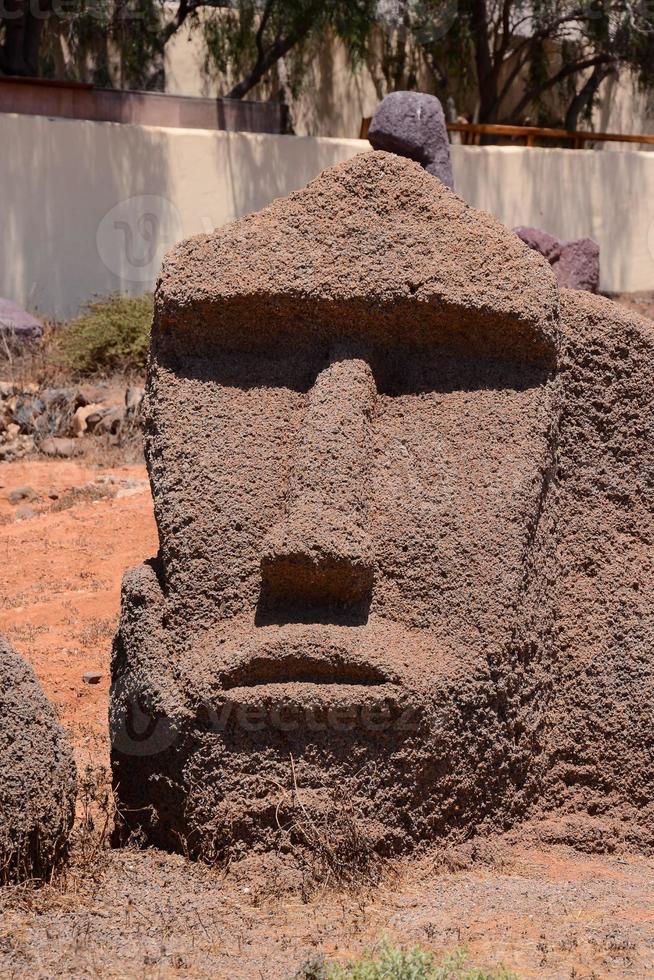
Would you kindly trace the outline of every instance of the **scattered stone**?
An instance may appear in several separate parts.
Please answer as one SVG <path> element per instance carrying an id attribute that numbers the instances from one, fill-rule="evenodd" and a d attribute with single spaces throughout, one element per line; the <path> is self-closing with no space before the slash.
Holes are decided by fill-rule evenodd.
<path id="1" fill-rule="evenodd" d="M 102 679 L 103 675 L 101 672 L 89 671 L 83 674 L 82 679 L 85 684 L 91 685 L 95 685 L 99 683 Z"/>
<path id="2" fill-rule="evenodd" d="M 42 440 L 40 444 L 40 449 L 45 455 L 69 458 L 75 455 L 80 449 L 78 441 L 72 438 L 58 437 L 49 437 Z"/>
<path id="3" fill-rule="evenodd" d="M 561 288 L 577 289 L 594 293 L 598 293 L 600 281 L 600 252 L 599 245 L 593 240 L 588 237 L 564 243 L 558 263 L 553 267 Z"/>
<path id="4" fill-rule="evenodd" d="M 29 878 L 47 879 L 65 853 L 73 821 L 76 789 L 76 772 L 70 745 L 30 666 L 0 636 L 0 883 L 9 883 Z"/>
<path id="5" fill-rule="evenodd" d="M 137 414 L 140 410 L 145 392 L 145 388 L 138 386 L 128 386 L 125 393 L 125 406 L 128 414 Z"/>
<path id="6" fill-rule="evenodd" d="M 600 253 L 598 244 L 589 238 L 568 241 L 560 240 L 541 229 L 523 226 L 518 226 L 513 230 L 524 243 L 547 259 L 555 274 L 560 287 L 587 291 L 595 293 L 599 290 L 600 274 Z"/>
<path id="7" fill-rule="evenodd" d="M 38 495 L 31 486 L 21 486 L 11 491 L 8 495 L 8 499 L 11 504 L 17 504 L 24 500 L 34 501 L 38 499 Z"/>
<path id="8" fill-rule="evenodd" d="M 116 494 L 116 499 L 122 499 L 142 494 L 147 489 L 149 485 L 148 481 L 140 481 L 138 486 L 125 487 L 120 489 Z"/>
<path id="9" fill-rule="evenodd" d="M 124 406 L 113 406 L 107 412 L 103 413 L 96 426 L 94 431 L 110 435 L 117 435 L 119 434 L 124 422 L 126 410 Z"/>
<path id="10" fill-rule="evenodd" d="M 8 443 L 0 444 L 0 460 L 4 461 L 21 458 L 33 451 L 34 447 L 34 441 L 32 437 L 22 436 Z"/>
<path id="11" fill-rule="evenodd" d="M 0 398 L 4 399 L 8 398 L 15 393 L 15 388 L 14 384 L 10 382 L 0 381 Z"/>
<path id="12" fill-rule="evenodd" d="M 23 505 L 16 508 L 14 515 L 17 520 L 29 519 L 36 516 L 36 512 L 33 508 L 28 505 Z"/>
<path id="13" fill-rule="evenodd" d="M 405 91 L 397 91 L 386 96 L 379 105 L 370 123 L 368 138 L 374 149 L 389 151 L 417 162 L 447 186 L 453 189 L 454 185 L 450 156 L 450 144 L 441 102 L 434 95 Z"/>
<path id="14" fill-rule="evenodd" d="M 73 432 L 76 437 L 82 437 L 88 427 L 94 427 L 89 425 L 91 417 L 97 416 L 97 422 L 101 419 L 104 406 L 99 403 L 91 403 L 78 407 L 74 413 L 73 422 Z"/>
<path id="15" fill-rule="evenodd" d="M 89 404 L 93 403 L 104 404 L 106 403 L 109 388 L 106 383 L 102 382 L 94 385 L 81 385 L 77 390 L 77 395 L 81 404 Z"/>
<path id="16" fill-rule="evenodd" d="M 32 340 L 39 339 L 43 334 L 43 323 L 23 309 L 17 304 L 9 300 L 0 298 L 0 332 L 20 340 Z"/>
<path id="17" fill-rule="evenodd" d="M 70 403 L 79 400 L 78 392 L 72 388 L 46 388 L 41 390 L 39 394 L 46 407 L 50 409 L 54 407 L 66 406 Z"/>
<path id="18" fill-rule="evenodd" d="M 0 459 L 10 457 L 12 452 L 2 451 L 2 444 L 11 442 L 19 436 L 36 437 L 37 444 L 49 447 L 52 455 L 52 444 L 45 441 L 49 439 L 79 438 L 90 433 L 105 437 L 113 445 L 119 445 L 125 435 L 141 425 L 141 404 L 143 389 L 137 386 L 128 386 L 124 391 L 120 402 L 101 400 L 110 396 L 115 397 L 106 384 L 82 389 L 49 387 L 39 390 L 33 383 L 16 390 L 15 386 L 4 383 L 5 396 L 0 403 Z M 91 399 L 91 394 L 99 397 Z"/>

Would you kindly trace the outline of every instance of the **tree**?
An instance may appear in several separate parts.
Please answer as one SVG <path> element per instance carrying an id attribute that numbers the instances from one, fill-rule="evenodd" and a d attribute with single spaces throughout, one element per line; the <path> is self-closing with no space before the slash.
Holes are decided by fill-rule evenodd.
<path id="1" fill-rule="evenodd" d="M 41 26 L 54 0 L 4 0 L 5 41 L 0 53 L 0 69 L 11 73 L 62 75 L 57 60 L 61 37 L 72 56 L 74 77 L 111 87 L 164 88 L 164 47 L 184 27 L 203 31 L 207 45 L 207 69 L 226 79 L 224 96 L 240 100 L 261 83 L 280 75 L 286 84 L 277 86 L 277 94 L 296 93 L 312 56 L 327 36 L 342 39 L 355 66 L 366 58 L 381 95 L 397 87 L 416 87 L 418 54 L 432 71 L 435 91 L 444 103 L 467 109 L 480 122 L 557 124 L 573 130 L 590 114 L 603 81 L 630 68 L 642 85 L 654 89 L 654 0 L 175 0 L 174 6 L 162 0 L 58 0 L 46 33 Z M 211 17 L 199 16 L 207 8 L 217 12 Z"/>
<path id="2" fill-rule="evenodd" d="M 476 97 L 476 118 L 483 123 L 524 123 L 527 119 L 544 123 L 564 123 L 567 129 L 577 128 L 580 118 L 590 113 L 600 85 L 608 77 L 629 67 L 645 87 L 654 85 L 654 7 L 645 0 L 467 0 L 458 0 L 449 8 L 440 0 L 399 0 L 394 15 L 410 28 L 433 72 L 440 98 L 459 97 L 472 89 Z M 433 24 L 441 24 L 441 30 L 434 31 Z"/>
<path id="3" fill-rule="evenodd" d="M 205 32 L 210 59 L 213 67 L 223 74 L 237 76 L 237 80 L 226 93 L 226 98 L 241 99 L 266 77 L 271 70 L 292 51 L 295 55 L 296 81 L 299 81 L 306 63 L 302 58 L 310 44 L 331 35 L 343 40 L 354 63 L 363 57 L 376 13 L 376 0 L 268 0 L 234 0 L 224 11 L 221 17 L 208 22 Z"/>
<path id="4" fill-rule="evenodd" d="M 37 75 L 39 66 L 39 51 L 43 26 L 50 9 L 50 0 L 42 0 L 35 2 L 28 0 L 4 0 L 1 19 L 4 24 L 4 42 L 0 50 L 0 73 L 21 76 Z"/>

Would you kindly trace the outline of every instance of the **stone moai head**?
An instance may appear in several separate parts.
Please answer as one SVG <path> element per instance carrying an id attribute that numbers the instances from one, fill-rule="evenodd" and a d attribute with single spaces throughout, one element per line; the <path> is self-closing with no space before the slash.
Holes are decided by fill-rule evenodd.
<path id="1" fill-rule="evenodd" d="M 392 852 L 422 839 L 512 818 L 537 792 L 533 767 L 544 698 L 554 620 L 552 516 L 549 507 L 559 434 L 559 292 L 548 264 L 487 213 L 476 212 L 411 161 L 376 151 L 327 170 L 304 189 L 214 233 L 183 242 L 166 258 L 157 290 L 146 400 L 146 451 L 160 541 L 159 556 L 124 577 L 121 622 L 114 647 L 111 717 L 113 766 L 119 801 L 128 825 L 138 824 L 153 842 L 215 856 L 237 846 L 274 847 L 281 828 L 293 826 L 296 799 L 316 826 L 330 826 L 344 800 L 372 847 Z"/>
<path id="2" fill-rule="evenodd" d="M 444 113 L 439 98 L 429 94 L 407 91 L 397 91 L 386 96 L 379 105 L 371 121 L 367 137 L 374 149 L 392 152 L 420 163 L 426 171 L 436 177 L 448 187 L 453 188 L 454 184 L 450 158 L 450 146 Z"/>

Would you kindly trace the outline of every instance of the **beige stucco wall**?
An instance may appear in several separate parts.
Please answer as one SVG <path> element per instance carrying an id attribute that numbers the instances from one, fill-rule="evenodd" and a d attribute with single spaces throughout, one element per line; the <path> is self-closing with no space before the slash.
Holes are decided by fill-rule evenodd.
<path id="1" fill-rule="evenodd" d="M 351 140 L 166 129 L 0 114 L 0 179 L 3 189 L 3 229 L 0 238 L 0 295 L 59 318 L 72 315 L 87 298 L 119 291 L 135 293 L 152 288 L 163 251 L 178 239 L 217 227 L 305 184 L 321 170 L 368 148 L 368 143 Z M 453 146 L 454 177 L 460 194 L 472 204 L 492 212 L 508 224 L 534 224 L 563 237 L 592 236 L 601 244 L 603 289 L 613 291 L 654 289 L 654 155 L 633 150 L 606 154 L 589 151 Z"/>

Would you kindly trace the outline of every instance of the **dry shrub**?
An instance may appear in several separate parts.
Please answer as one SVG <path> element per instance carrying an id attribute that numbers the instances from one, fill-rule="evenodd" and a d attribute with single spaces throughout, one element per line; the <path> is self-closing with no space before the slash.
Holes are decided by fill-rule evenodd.
<path id="1" fill-rule="evenodd" d="M 79 376 L 117 372 L 141 372 L 145 369 L 153 310 L 153 298 L 150 293 L 139 297 L 130 297 L 117 295 L 87 303 L 83 314 L 66 324 L 56 335 L 55 350 L 60 360 L 72 375 Z"/>
<path id="2" fill-rule="evenodd" d="M 75 820 L 69 840 L 67 859 L 60 862 L 55 868 L 49 880 L 30 878 L 23 881 L 21 885 L 8 889 L 5 897 L 10 898 L 13 906 L 42 910 L 79 893 L 92 891 L 106 866 L 106 854 L 110 844 L 110 835 L 116 815 L 116 809 L 110 774 L 105 766 L 88 766 L 79 777 Z"/>

